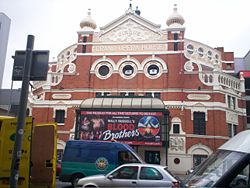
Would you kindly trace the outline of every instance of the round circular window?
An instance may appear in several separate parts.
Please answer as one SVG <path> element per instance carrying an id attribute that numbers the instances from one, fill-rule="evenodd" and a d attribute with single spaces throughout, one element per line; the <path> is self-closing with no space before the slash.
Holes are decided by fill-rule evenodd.
<path id="1" fill-rule="evenodd" d="M 159 67 L 156 65 L 150 65 L 147 70 L 148 74 L 152 76 L 157 75 L 159 72 Z"/>
<path id="2" fill-rule="evenodd" d="M 131 76 L 134 72 L 134 68 L 130 65 L 125 65 L 122 70 L 123 74 L 126 76 Z"/>
<path id="3" fill-rule="evenodd" d="M 175 164 L 179 164 L 180 163 L 180 159 L 179 158 L 175 158 L 174 161 Z"/>
<path id="4" fill-rule="evenodd" d="M 95 71 L 95 73 L 97 76 L 98 77 L 101 79 L 106 79 L 111 76 L 113 69 L 112 65 L 108 62 L 101 62 L 96 66 Z"/>
<path id="5" fill-rule="evenodd" d="M 135 62 L 130 61 L 126 61 L 122 63 L 119 69 L 119 72 L 122 77 L 126 79 L 130 79 L 134 77 L 136 75 L 137 71 L 137 66 L 133 63 Z"/>
<path id="6" fill-rule="evenodd" d="M 108 75 L 110 71 L 108 66 L 106 65 L 102 65 L 99 69 L 98 71 L 101 76 L 107 76 Z"/>
<path id="7" fill-rule="evenodd" d="M 145 65 L 144 70 L 146 76 L 152 79 L 156 79 L 156 78 L 160 77 L 160 76 L 162 73 L 162 65 L 157 61 L 153 60 L 151 61 L 150 61 Z"/>

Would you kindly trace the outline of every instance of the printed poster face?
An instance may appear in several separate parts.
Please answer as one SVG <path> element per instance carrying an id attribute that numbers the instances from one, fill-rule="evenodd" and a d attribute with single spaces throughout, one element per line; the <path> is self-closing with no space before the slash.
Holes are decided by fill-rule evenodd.
<path id="1" fill-rule="evenodd" d="M 80 127 L 78 127 L 78 138 L 85 140 L 100 140 L 107 141 L 114 140 L 125 143 L 133 145 L 146 145 L 161 146 L 161 125 L 163 116 L 163 112 L 113 112 L 85 111 L 81 111 L 81 116 L 77 118 L 80 123 Z"/>

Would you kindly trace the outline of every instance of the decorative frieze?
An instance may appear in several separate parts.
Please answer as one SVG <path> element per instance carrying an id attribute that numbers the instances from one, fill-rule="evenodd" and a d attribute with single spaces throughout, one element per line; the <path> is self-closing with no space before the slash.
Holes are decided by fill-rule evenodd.
<path id="1" fill-rule="evenodd" d="M 170 136 L 169 152 L 172 153 L 185 153 L 185 149 L 186 141 L 185 137 L 177 136 Z"/>

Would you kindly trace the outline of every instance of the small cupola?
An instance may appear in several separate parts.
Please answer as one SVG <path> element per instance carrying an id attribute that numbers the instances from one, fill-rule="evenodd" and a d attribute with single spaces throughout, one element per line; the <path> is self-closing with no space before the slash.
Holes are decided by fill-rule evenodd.
<path id="1" fill-rule="evenodd" d="M 81 30 L 86 31 L 91 31 L 95 30 L 97 26 L 95 21 L 92 19 L 91 14 L 91 9 L 88 9 L 87 17 L 84 18 L 80 23 Z"/>
<path id="2" fill-rule="evenodd" d="M 183 25 L 185 22 L 184 18 L 177 12 L 177 6 L 175 3 L 174 6 L 173 12 L 168 18 L 166 22 L 167 25 L 171 28 L 179 28 L 183 27 Z"/>

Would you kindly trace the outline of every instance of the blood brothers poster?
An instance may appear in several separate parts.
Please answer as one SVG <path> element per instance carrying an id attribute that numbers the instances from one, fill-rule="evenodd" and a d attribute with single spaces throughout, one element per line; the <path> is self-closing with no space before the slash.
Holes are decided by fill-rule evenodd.
<path id="1" fill-rule="evenodd" d="M 161 145 L 161 125 L 163 116 L 162 112 L 116 112 L 108 111 L 104 112 L 96 111 L 81 111 L 79 119 L 78 138 L 86 140 L 102 140 L 106 141 L 110 140 L 114 140 L 133 145 Z"/>

